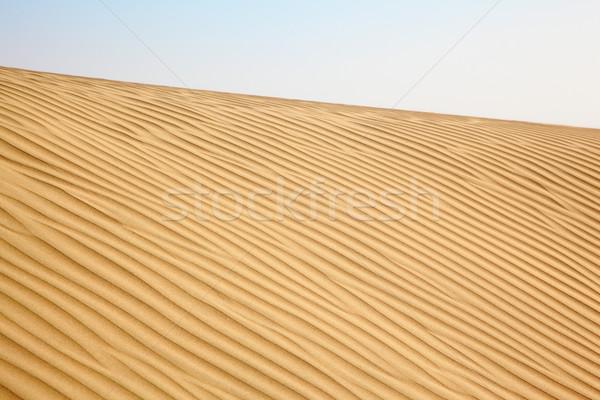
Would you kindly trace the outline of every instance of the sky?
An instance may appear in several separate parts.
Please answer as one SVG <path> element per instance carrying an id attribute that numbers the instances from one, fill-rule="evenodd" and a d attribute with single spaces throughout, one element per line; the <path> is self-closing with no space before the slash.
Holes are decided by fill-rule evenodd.
<path id="1" fill-rule="evenodd" d="M 0 0 L 0 66 L 92 77 L 229 92 L 389 108 L 600 128 L 600 0 L 503 0 L 494 8 L 497 0 L 329 1 L 147 1 L 85 0 L 74 1 Z"/>

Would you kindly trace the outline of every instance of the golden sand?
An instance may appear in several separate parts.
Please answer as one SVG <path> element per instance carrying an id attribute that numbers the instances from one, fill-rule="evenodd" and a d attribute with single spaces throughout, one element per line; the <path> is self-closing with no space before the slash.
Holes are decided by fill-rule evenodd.
<path id="1" fill-rule="evenodd" d="M 380 109 L 143 85 L 0 68 L 0 399 L 342 399 L 600 399 L 600 130 L 400 111 L 386 112 Z M 369 194 L 393 189 L 398 194 L 369 207 L 352 208 Z M 310 187 L 325 194 L 301 193 L 292 204 L 295 214 L 279 198 Z M 206 207 L 221 190 L 218 213 Z M 189 190 L 209 191 L 201 205 Z M 232 192 L 244 200 L 240 217 Z"/>

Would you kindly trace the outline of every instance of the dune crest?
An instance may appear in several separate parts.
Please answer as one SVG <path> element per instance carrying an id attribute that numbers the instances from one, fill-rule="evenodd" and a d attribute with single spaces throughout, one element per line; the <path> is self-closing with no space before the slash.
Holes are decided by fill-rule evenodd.
<path id="1" fill-rule="evenodd" d="M 600 399 L 600 130 L 411 112 L 393 111 L 379 123 L 381 109 L 171 88 L 0 68 L 0 398 L 15 399 L 430 399 Z"/>

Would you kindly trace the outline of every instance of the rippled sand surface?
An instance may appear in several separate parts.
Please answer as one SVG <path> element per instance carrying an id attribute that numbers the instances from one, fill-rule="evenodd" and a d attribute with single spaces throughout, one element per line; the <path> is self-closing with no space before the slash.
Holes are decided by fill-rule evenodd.
<path id="1" fill-rule="evenodd" d="M 600 399 L 600 130 L 400 111 L 378 109 L 143 85 L 0 68 L 0 399 L 404 399 Z M 279 201 L 300 192 L 290 206 Z M 369 192 L 381 196 L 368 203 Z M 200 190 L 210 193 L 197 201 Z"/>

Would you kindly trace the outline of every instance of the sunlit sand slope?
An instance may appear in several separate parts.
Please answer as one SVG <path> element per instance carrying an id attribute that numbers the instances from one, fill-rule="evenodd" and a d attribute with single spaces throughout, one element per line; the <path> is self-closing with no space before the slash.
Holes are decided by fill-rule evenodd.
<path id="1" fill-rule="evenodd" d="M 600 399 L 600 130 L 396 111 L 379 120 L 385 110 L 115 82 L 0 68 L 0 398 L 15 399 L 387 399 L 547 399 Z"/>

